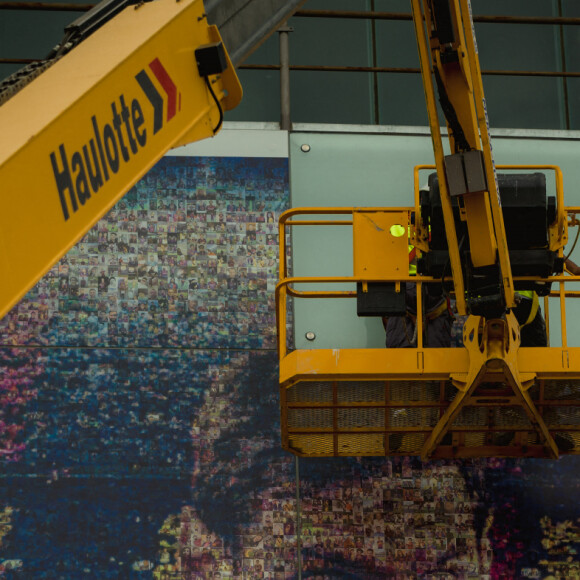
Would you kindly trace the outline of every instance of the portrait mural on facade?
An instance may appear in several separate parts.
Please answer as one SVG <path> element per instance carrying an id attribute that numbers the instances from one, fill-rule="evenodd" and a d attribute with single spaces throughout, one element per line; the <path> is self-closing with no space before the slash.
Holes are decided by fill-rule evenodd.
<path id="1" fill-rule="evenodd" d="M 534 460 L 481 460 L 420 462 L 417 458 L 296 459 L 280 449 L 274 290 L 277 281 L 278 215 L 289 206 L 288 158 L 167 157 L 142 179 L 27 295 L 0 323 L 0 578 L 273 578 L 565 578 L 579 577 L 580 521 L 576 457 L 568 456 L 557 462 Z"/>

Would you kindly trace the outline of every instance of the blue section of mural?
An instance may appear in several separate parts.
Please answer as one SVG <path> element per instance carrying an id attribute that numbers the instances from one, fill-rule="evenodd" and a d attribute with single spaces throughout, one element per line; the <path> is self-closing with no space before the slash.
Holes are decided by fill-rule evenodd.
<path id="1" fill-rule="evenodd" d="M 190 500 L 190 486 L 187 479 L 144 477 L 126 479 L 89 477 L 56 479 L 41 477 L 33 478 L 4 479 L 0 492 L 0 501 L 14 510 L 11 519 L 13 531 L 4 538 L 2 553 L 4 561 L 17 563 L 14 570 L 5 572 L 7 578 L 93 579 L 116 578 L 150 578 L 159 550 L 158 532 L 168 513 L 180 511 Z"/>
<path id="2" fill-rule="evenodd" d="M 250 421 L 253 411 L 247 408 L 242 412 L 239 407 L 207 417 L 203 413 L 210 397 L 225 397 L 233 391 L 237 398 L 255 397 L 249 387 L 271 392 L 270 398 L 277 396 L 276 379 L 271 370 L 276 362 L 272 352 L 251 358 L 247 352 L 202 350 L 53 349 L 43 362 L 32 359 L 30 349 L 10 349 L 11 364 L 22 369 L 34 362 L 43 367 L 31 366 L 30 388 L 37 394 L 27 402 L 20 415 L 22 429 L 14 443 L 25 446 L 21 453 L 23 461 L 7 461 L 4 467 L 5 474 L 24 475 L 49 474 L 54 471 L 66 476 L 156 476 L 173 477 L 186 476 L 192 472 L 194 447 L 191 442 L 214 439 L 238 421 Z M 250 381 L 248 375 L 256 358 L 266 361 L 260 365 L 260 371 L 268 371 L 263 381 Z M 271 400 L 266 417 L 274 418 Z M 203 433 L 201 425 L 204 421 L 212 424 Z M 260 432 L 259 417 L 252 427 Z"/>
<path id="3" fill-rule="evenodd" d="M 10 527 L 3 541 L 2 558 L 22 567 L 22 577 L 49 578 L 150 578 L 162 561 L 190 544 L 194 555 L 211 545 L 211 570 L 216 563 L 233 562 L 234 553 L 241 556 L 247 537 L 260 533 L 252 526 L 256 493 L 264 490 L 286 500 L 289 492 L 282 484 L 291 479 L 291 464 L 278 447 L 279 432 L 275 353 L 268 351 L 165 350 L 161 351 L 54 349 L 39 373 L 34 370 L 31 388 L 39 393 L 20 410 L 21 459 L 4 463 L 0 506 L 6 506 L 5 525 Z M 10 349 L 11 364 L 19 368 L 30 363 L 30 349 Z M 182 507 L 191 506 L 197 527 L 186 532 Z M 177 520 L 177 539 L 173 531 Z"/>
<path id="4" fill-rule="evenodd" d="M 0 494 L 0 576 L 31 578 L 156 578 L 197 566 L 206 575 L 217 566 L 233 569 L 233 555 L 242 556 L 247 534 L 257 533 L 251 524 L 256 489 L 284 498 L 292 491 L 282 486 L 293 463 L 279 448 L 273 289 L 277 280 L 277 218 L 288 202 L 288 159 L 234 159 L 166 157 L 44 277 L 0 323 L 0 457 L 4 485 Z"/>
<path id="5" fill-rule="evenodd" d="M 277 216 L 288 204 L 288 160 L 280 159 L 167 158 L 160 162 L 0 323 L 0 578 L 119 579 L 314 578 L 577 578 L 580 546 L 579 457 L 568 456 L 558 461 L 490 460 L 422 462 L 415 458 L 360 458 L 298 461 L 280 450 L 277 366 L 273 293 L 277 279 Z"/>

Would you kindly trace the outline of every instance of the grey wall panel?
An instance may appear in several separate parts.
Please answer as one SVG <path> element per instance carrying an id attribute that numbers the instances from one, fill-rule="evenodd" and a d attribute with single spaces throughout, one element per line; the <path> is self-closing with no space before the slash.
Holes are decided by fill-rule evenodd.
<path id="1" fill-rule="evenodd" d="M 414 165 L 434 163 L 430 136 L 426 131 L 402 132 L 404 128 L 385 128 L 386 134 L 372 133 L 347 133 L 347 128 L 334 127 L 335 132 L 319 132 L 322 127 L 308 131 L 305 124 L 304 130 L 294 132 L 290 138 L 290 163 L 291 201 L 293 207 L 386 206 L 404 206 L 413 204 L 413 169 Z M 357 318 L 355 301 L 350 299 L 318 300 L 296 299 L 295 304 L 295 332 L 297 348 L 378 348 L 384 346 L 384 332 L 379 318 Z M 577 133 L 532 131 L 526 132 L 498 131 L 493 141 L 496 164 L 552 164 L 561 166 L 564 176 L 565 201 L 567 206 L 580 205 L 580 193 L 576 185 L 580 180 L 580 140 Z M 351 227 L 330 227 L 322 235 L 319 228 L 302 228 L 293 235 L 294 276 L 352 276 L 352 240 Z M 570 324 L 580 313 L 573 299 L 567 302 L 569 345 L 580 345 L 580 330 Z M 554 299 L 550 306 L 551 344 L 560 345 L 560 325 L 559 304 Z M 553 175 L 548 174 L 548 194 L 555 194 Z M 315 342 L 306 341 L 305 334 L 310 331 L 316 334 Z M 311 147 L 307 154 L 301 150 L 303 143 Z M 571 229 L 569 249 L 576 233 Z M 580 261 L 578 249 L 571 258 Z M 426 182 L 428 173 L 424 172 L 421 183 Z M 333 289 L 352 289 L 342 286 Z"/>

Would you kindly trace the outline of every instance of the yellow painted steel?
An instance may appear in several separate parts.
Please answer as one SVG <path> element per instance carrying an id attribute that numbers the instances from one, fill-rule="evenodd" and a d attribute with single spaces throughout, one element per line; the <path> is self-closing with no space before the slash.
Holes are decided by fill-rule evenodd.
<path id="1" fill-rule="evenodd" d="M 517 350 L 510 361 L 500 357 L 497 367 L 478 366 L 467 348 L 435 349 L 329 349 L 292 351 L 280 364 L 282 425 L 282 444 L 285 449 L 302 456 L 371 455 L 418 455 L 424 459 L 448 457 L 503 456 L 557 457 L 561 454 L 580 454 L 580 348 L 524 348 Z M 345 443 L 350 436 L 356 436 L 356 448 Z M 407 443 L 399 446 L 392 444 L 393 439 Z M 471 383 L 463 382 L 471 374 Z"/>
<path id="2" fill-rule="evenodd" d="M 374 243 L 378 231 L 369 234 L 369 219 L 355 208 L 295 208 L 280 217 L 281 258 L 280 281 L 276 290 L 276 300 L 280 365 L 280 392 L 283 447 L 299 456 L 416 455 L 424 459 L 437 458 L 492 456 L 557 458 L 560 454 L 580 454 L 580 347 L 569 347 L 567 339 L 565 300 L 567 296 L 579 297 L 580 293 L 564 289 L 567 283 L 580 282 L 580 276 L 560 275 L 546 279 L 560 287 L 551 294 L 560 299 L 561 347 L 520 347 L 520 331 L 514 315 L 509 313 L 505 320 L 486 320 L 473 316 L 468 318 L 463 330 L 463 348 L 421 348 L 421 317 L 418 318 L 418 347 L 403 349 L 290 349 L 287 344 L 286 328 L 287 300 L 354 298 L 357 292 L 298 289 L 314 284 L 374 281 L 403 281 L 427 284 L 439 282 L 424 276 L 395 276 L 399 270 L 388 266 L 382 269 L 377 264 L 355 268 L 353 277 L 288 277 L 286 235 L 291 227 L 337 225 L 353 228 L 353 243 Z M 562 186 L 557 167 L 543 166 L 545 170 L 554 170 L 556 177 L 557 217 L 554 225 L 553 247 L 561 253 L 567 237 L 567 223 L 574 223 L 580 208 L 564 208 Z M 383 230 L 408 215 L 412 208 L 368 208 L 372 216 L 382 216 L 376 226 Z M 360 249 L 352 253 L 361 265 L 374 260 L 384 261 L 383 253 L 370 250 L 366 257 L 359 256 Z M 408 254 L 406 246 L 400 242 L 395 249 L 401 255 L 393 258 L 395 264 Z M 319 219 L 318 214 L 338 214 L 346 215 L 344 221 Z M 538 170 L 535 166 L 500 166 L 501 170 Z M 309 215 L 312 219 L 296 219 L 301 215 Z M 433 168 L 420 165 L 419 170 Z M 419 302 L 417 312 L 423 311 Z"/>
<path id="3" fill-rule="evenodd" d="M 435 91 L 431 71 L 422 14 L 420 6 L 420 0 L 412 0 L 413 21 L 414 23 L 421 66 L 421 72 L 427 108 L 428 117 L 441 195 L 441 202 L 444 219 L 446 224 L 453 224 L 454 220 L 450 197 L 448 193 L 443 162 L 444 152 L 435 97 Z M 457 309 L 460 314 L 466 315 L 466 308 L 463 273 L 461 266 L 457 236 L 455 227 L 446 227 L 446 233 L 450 258 L 450 264 L 457 294 Z M 418 174 L 416 170 L 415 178 L 416 206 L 418 207 L 418 193 L 419 189 Z"/>
<path id="4" fill-rule="evenodd" d="M 487 266 L 499 262 L 502 278 L 504 296 L 508 307 L 514 306 L 514 291 L 505 232 L 501 210 L 496 176 L 489 136 L 485 101 L 471 17 L 467 0 L 453 0 L 449 2 L 455 40 L 452 46 L 440 46 L 436 37 L 430 36 L 430 59 L 426 47 L 426 33 L 433 29 L 433 19 L 430 3 L 419 0 L 412 0 L 413 13 L 428 111 L 441 194 L 445 223 L 450 225 L 446 228 L 450 248 L 454 248 L 457 241 L 452 239 L 454 230 L 445 173 L 445 162 L 441 140 L 432 73 L 432 69 L 438 71 L 450 102 L 470 148 L 483 153 L 488 190 L 462 196 L 464 214 L 471 243 L 471 258 L 475 267 Z M 448 123 L 451 152 L 455 152 L 457 137 Z M 458 258 L 451 250 L 451 262 L 454 279 L 459 268 Z M 442 52 L 449 54 L 451 48 L 456 54 L 457 60 L 442 57 Z M 464 313 L 463 300 L 458 300 L 458 311 Z"/>
<path id="5" fill-rule="evenodd" d="M 407 211 L 371 211 L 358 209 L 353 212 L 353 256 L 354 262 L 353 266 L 354 276 L 368 279 L 379 279 L 385 276 L 406 276 L 409 270 L 408 251 L 408 241 L 409 217 Z"/>
<path id="6" fill-rule="evenodd" d="M 0 214 L 0 317 L 4 315 L 43 274 L 105 214 L 128 189 L 172 147 L 213 136 L 220 119 L 219 110 L 196 66 L 195 49 L 219 41 L 218 29 L 207 24 L 202 0 L 155 0 L 127 8 L 77 46 L 0 108 L 0 195 L 2 210 Z M 234 108 L 241 100 L 241 88 L 228 56 L 228 67 L 221 75 L 210 78 L 214 92 L 224 110 Z"/>
<path id="7" fill-rule="evenodd" d="M 466 55 L 473 73 L 471 77 L 481 145 L 487 177 L 489 197 L 498 252 L 498 256 L 504 289 L 504 296 L 508 307 L 514 306 L 514 290 L 508 251 L 507 240 L 501 208 L 500 195 L 489 132 L 489 124 L 475 35 L 471 11 L 470 0 L 460 0 L 463 25 L 466 31 L 465 40 L 467 49 Z"/>
<path id="8" fill-rule="evenodd" d="M 475 390 L 485 382 L 507 387 L 507 400 L 511 405 L 518 404 L 529 417 L 531 425 L 535 427 L 548 453 L 554 458 L 558 458 L 558 449 L 542 418 L 526 391 L 534 384 L 536 372 L 522 373 L 518 367 L 517 355 L 520 344 L 519 326 L 514 315 L 511 311 L 504 320 L 492 320 L 485 322 L 479 317 L 470 317 L 464 325 L 464 344 L 469 354 L 470 365 L 467 373 L 452 373 L 450 376 L 454 385 L 459 391 L 425 442 L 421 452 L 423 460 L 431 457 L 437 446 L 448 432 L 459 413 L 466 405 L 475 406 L 481 401 L 499 403 L 506 395 L 499 398 L 481 389 L 479 393 Z"/>

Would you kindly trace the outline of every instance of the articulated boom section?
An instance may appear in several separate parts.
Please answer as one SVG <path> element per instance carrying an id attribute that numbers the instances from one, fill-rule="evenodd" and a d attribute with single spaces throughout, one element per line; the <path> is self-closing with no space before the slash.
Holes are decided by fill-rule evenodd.
<path id="1" fill-rule="evenodd" d="M 43 72 L 23 87 L 17 82 L 6 91 L 13 95 L 0 106 L 0 200 L 2 207 L 0 214 L 0 318 L 22 297 L 53 264 L 61 257 L 171 148 L 214 136 L 221 126 L 223 112 L 237 106 L 242 96 L 241 87 L 216 27 L 208 24 L 202 0 L 160 0 L 129 5 L 122 0 L 104 1 L 68 28 L 71 34 L 85 39 L 68 52 L 69 40 L 63 42 L 63 52 L 38 68 Z M 103 24 L 93 31 L 94 24 L 101 20 Z"/>
<path id="2" fill-rule="evenodd" d="M 489 317 L 501 316 L 506 309 L 514 306 L 515 296 L 506 235 L 501 208 L 500 192 L 490 142 L 487 114 L 469 0 L 412 0 L 413 15 L 436 166 L 451 267 L 457 292 L 457 307 L 460 314 L 473 313 Z M 446 119 L 451 155 L 444 154 L 436 102 L 438 98 Z M 458 232 L 454 224 L 453 203 L 459 206 L 465 234 Z M 463 241 L 469 241 L 470 253 L 467 264 L 458 254 Z"/>

